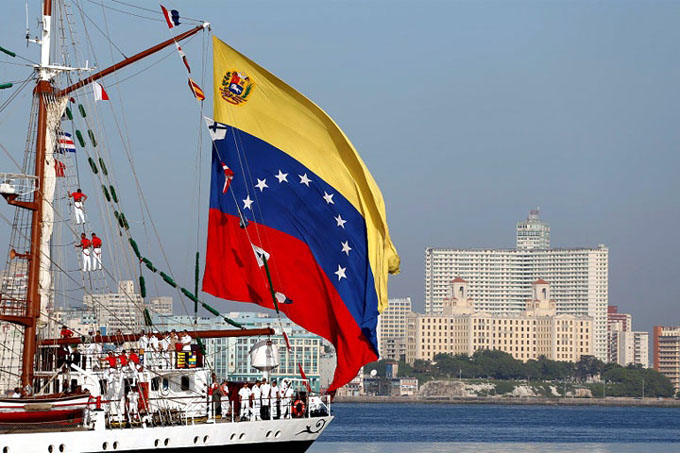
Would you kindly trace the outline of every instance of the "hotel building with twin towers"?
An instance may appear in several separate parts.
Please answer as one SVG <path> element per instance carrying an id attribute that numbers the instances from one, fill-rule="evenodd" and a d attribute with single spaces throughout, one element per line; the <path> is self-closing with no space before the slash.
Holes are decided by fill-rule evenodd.
<path id="1" fill-rule="evenodd" d="M 516 247 L 511 249 L 479 249 L 427 248 L 425 252 L 425 314 L 442 314 L 445 301 L 454 296 L 451 292 L 451 281 L 456 278 L 463 278 L 469 285 L 469 298 L 474 301 L 474 310 L 494 315 L 520 314 L 526 310 L 527 301 L 533 298 L 533 283 L 540 279 L 550 283 L 551 298 L 555 301 L 556 315 L 588 316 L 593 322 L 593 353 L 598 359 L 606 361 L 608 349 L 607 331 L 608 283 L 608 248 L 601 244 L 596 247 L 572 248 L 550 248 L 550 226 L 541 220 L 539 210 L 531 210 L 526 220 L 516 223 Z"/>

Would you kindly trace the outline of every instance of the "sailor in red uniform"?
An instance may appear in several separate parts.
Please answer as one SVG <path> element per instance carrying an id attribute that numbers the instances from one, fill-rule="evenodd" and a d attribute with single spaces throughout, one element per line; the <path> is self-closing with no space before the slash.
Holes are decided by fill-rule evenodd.
<path id="1" fill-rule="evenodd" d="M 100 238 L 94 233 L 92 233 L 92 237 L 91 241 L 93 249 L 93 256 L 91 262 L 92 266 L 92 270 L 102 269 L 102 252 L 101 248 L 102 246 L 102 242 Z"/>
<path id="2" fill-rule="evenodd" d="M 91 258 L 91 252 L 90 248 L 92 244 L 90 240 L 86 237 L 85 233 L 81 233 L 81 239 L 80 243 L 75 245 L 75 247 L 82 247 L 82 270 L 85 272 L 90 271 L 92 267 Z"/>
<path id="3" fill-rule="evenodd" d="M 85 223 L 85 218 L 83 208 L 83 202 L 86 201 L 87 197 L 81 190 L 79 187 L 76 192 L 70 193 L 68 195 L 69 197 L 74 199 L 74 211 L 76 222 L 76 224 Z"/>
<path id="4" fill-rule="evenodd" d="M 68 338 L 73 337 L 74 333 L 64 325 L 61 329 L 60 334 L 62 338 Z"/>

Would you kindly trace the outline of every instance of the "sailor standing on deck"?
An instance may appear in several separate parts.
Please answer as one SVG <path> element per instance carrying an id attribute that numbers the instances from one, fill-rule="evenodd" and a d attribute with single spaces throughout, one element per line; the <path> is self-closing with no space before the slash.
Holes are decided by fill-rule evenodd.
<path id="1" fill-rule="evenodd" d="M 76 192 L 70 193 L 68 194 L 69 198 L 74 198 L 74 211 L 76 222 L 76 224 L 85 223 L 85 218 L 83 208 L 83 202 L 89 197 L 82 192 L 79 187 Z"/>
<path id="2" fill-rule="evenodd" d="M 256 380 L 255 385 L 251 388 L 253 402 L 252 406 L 253 418 L 255 420 L 261 420 L 261 389 L 260 384 L 261 386 L 260 380 Z"/>
<path id="3" fill-rule="evenodd" d="M 150 331 L 148 334 L 148 342 L 149 352 L 147 356 L 149 361 L 148 366 L 157 366 L 158 362 L 159 352 L 160 346 L 158 338 Z"/>
<path id="4" fill-rule="evenodd" d="M 270 420 L 270 415 L 271 387 L 266 378 L 263 378 L 261 387 L 261 399 L 262 403 L 261 412 L 261 418 L 264 420 Z"/>
<path id="5" fill-rule="evenodd" d="M 280 401 L 280 389 L 277 385 L 277 381 L 272 379 L 271 390 L 271 415 L 273 419 L 279 419 L 281 414 Z"/>
<path id="6" fill-rule="evenodd" d="M 230 396 L 229 391 L 228 384 L 227 380 L 223 380 L 220 385 L 219 389 L 221 396 L 221 410 L 223 418 L 227 417 L 230 412 Z"/>
<path id="7" fill-rule="evenodd" d="M 291 414 L 291 410 L 292 400 L 294 393 L 291 383 L 287 381 L 284 381 L 284 387 L 282 387 L 282 396 L 283 394 L 282 400 L 283 412 L 284 418 L 290 418 Z"/>
<path id="8" fill-rule="evenodd" d="M 102 242 L 100 238 L 94 233 L 92 233 L 92 239 L 91 241 L 93 249 L 92 270 L 102 269 Z"/>
<path id="9" fill-rule="evenodd" d="M 90 271 L 92 267 L 91 258 L 91 251 L 90 249 L 91 245 L 91 241 L 86 237 L 85 233 L 81 233 L 81 239 L 80 243 L 75 245 L 76 248 L 82 248 L 82 270 L 85 272 Z"/>
<path id="10" fill-rule="evenodd" d="M 240 405 L 239 421 L 241 421 L 249 418 L 250 410 L 250 405 L 251 391 L 247 382 L 240 388 L 238 393 L 239 397 Z"/>

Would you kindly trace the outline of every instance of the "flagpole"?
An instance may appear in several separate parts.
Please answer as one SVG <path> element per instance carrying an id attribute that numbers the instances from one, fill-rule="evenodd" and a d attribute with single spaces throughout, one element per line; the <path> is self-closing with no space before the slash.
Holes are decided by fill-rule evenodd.
<path id="1" fill-rule="evenodd" d="M 70 86 L 57 92 L 56 96 L 64 96 L 92 82 L 102 78 L 114 72 L 157 52 L 174 43 L 185 39 L 209 27 L 209 23 L 206 22 L 198 26 L 141 52 L 131 57 L 125 59 Z"/>

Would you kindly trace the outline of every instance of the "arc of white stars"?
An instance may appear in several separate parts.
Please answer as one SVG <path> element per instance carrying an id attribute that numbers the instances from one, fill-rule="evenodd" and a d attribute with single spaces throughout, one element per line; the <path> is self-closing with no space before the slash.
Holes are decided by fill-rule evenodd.
<path id="1" fill-rule="evenodd" d="M 348 241 L 343 241 L 345 242 L 341 242 L 342 248 L 341 252 L 347 253 L 346 254 L 348 257 L 352 249 L 349 245 Z"/>
<path id="2" fill-rule="evenodd" d="M 266 183 L 266 178 L 261 180 L 262 179 L 257 178 L 258 183 L 254 186 L 259 189 L 260 189 L 261 193 L 265 188 L 269 188 L 269 187 Z"/>
<path id="3" fill-rule="evenodd" d="M 340 214 L 338 214 L 338 216 L 333 218 L 336 220 L 337 224 L 338 227 L 345 228 L 344 225 L 347 221 L 343 219 L 342 218 Z"/>
<path id="4" fill-rule="evenodd" d="M 306 172 L 304 175 L 298 175 L 300 178 L 300 184 L 305 184 L 308 188 L 311 181 L 307 176 Z"/>
<path id="5" fill-rule="evenodd" d="M 329 194 L 324 191 L 324 195 L 323 198 L 326 202 L 328 204 L 334 204 L 333 198 L 334 194 Z"/>
<path id="6" fill-rule="evenodd" d="M 335 272 L 333 273 L 336 274 L 338 277 L 338 281 L 339 281 L 343 278 L 347 279 L 345 272 L 346 274 L 346 268 L 340 267 L 342 266 L 338 265 L 338 270 Z"/>
<path id="7" fill-rule="evenodd" d="M 247 198 L 243 200 L 242 200 L 244 204 L 244 209 L 250 209 L 252 210 L 251 206 L 254 202 L 254 200 L 251 200 L 248 194 L 247 197 Z"/>
<path id="8" fill-rule="evenodd" d="M 277 179 L 279 183 L 286 182 L 288 182 L 287 178 L 288 174 L 289 173 L 283 173 L 279 168 L 278 174 L 274 176 L 277 178 Z"/>

